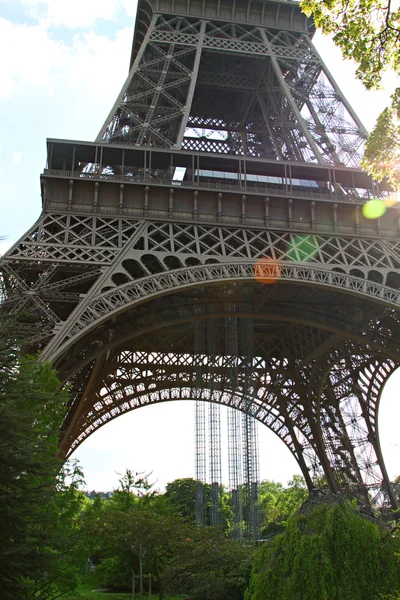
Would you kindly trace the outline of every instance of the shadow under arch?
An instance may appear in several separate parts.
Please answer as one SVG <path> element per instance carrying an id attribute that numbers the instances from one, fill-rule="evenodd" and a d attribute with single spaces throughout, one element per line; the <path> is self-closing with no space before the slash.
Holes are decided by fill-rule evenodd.
<path id="1" fill-rule="evenodd" d="M 71 314 L 67 321 L 58 328 L 56 334 L 43 351 L 42 358 L 55 364 L 65 352 L 86 335 L 107 321 L 136 306 L 167 295 L 204 286 L 236 282 L 255 282 L 253 262 L 235 262 L 209 265 L 198 265 L 151 275 L 132 282 L 126 283 L 93 296 L 89 293 Z M 400 291 L 359 277 L 306 264 L 292 264 L 284 263 L 279 265 L 279 283 L 294 283 L 334 291 L 338 291 L 394 308 L 400 307 Z M 264 280 L 270 279 L 276 282 L 277 263 L 272 263 L 265 268 L 263 275 Z"/>
<path id="2" fill-rule="evenodd" d="M 148 337 L 157 341 L 161 351 L 175 353 L 178 346 L 169 345 L 168 335 L 162 332 L 175 328 L 179 337 L 196 320 L 223 319 L 233 315 L 230 309 L 234 306 L 238 318 L 258 319 L 257 325 L 285 327 L 290 330 L 288 350 L 295 357 L 295 346 L 290 346 L 295 327 L 308 331 L 299 331 L 298 342 L 303 333 L 310 334 L 307 344 L 315 337 L 315 347 L 306 349 L 306 366 L 317 357 L 321 358 L 320 349 L 332 343 L 331 337 L 340 341 L 342 355 L 351 339 L 399 363 L 399 345 L 397 312 L 384 297 L 381 286 L 373 287 L 375 294 L 368 294 L 368 286 L 377 284 L 339 274 L 355 284 L 343 290 L 335 285 L 337 274 L 324 271 L 324 277 L 329 277 L 329 285 L 322 284 L 318 279 L 303 281 L 299 274 L 301 270 L 297 265 L 298 280 L 292 281 L 287 280 L 264 286 L 258 283 L 247 273 L 240 279 L 212 280 L 202 284 L 191 277 L 181 285 L 175 280 L 175 287 L 157 290 L 147 294 L 142 289 L 140 297 L 134 299 L 127 297 L 120 299 L 121 305 L 114 307 L 102 305 L 104 329 L 96 328 L 93 323 L 99 322 L 95 313 L 91 324 L 81 330 L 83 345 L 75 345 L 76 351 L 64 357 L 66 380 L 71 373 L 79 378 L 79 366 L 89 367 L 103 355 L 114 354 L 135 339 L 135 347 L 141 349 L 137 339 Z M 291 405 L 286 423 L 299 433 L 301 450 L 311 451 L 307 460 L 310 467 L 301 468 L 304 474 L 310 469 L 318 470 L 323 459 L 323 472 L 334 469 L 325 451 L 338 450 L 338 455 L 346 465 L 347 456 L 339 445 L 329 447 L 329 428 L 326 421 L 328 443 L 322 441 L 317 452 L 315 448 L 316 438 L 307 433 L 301 421 L 302 413 Z M 118 404 L 110 396 L 109 411 L 95 415 L 86 428 L 76 427 L 76 440 L 82 439 L 95 429 L 119 414 Z M 309 372 L 304 370 L 304 378 L 294 382 L 306 392 Z M 310 417 L 303 417 L 306 426 L 315 421 L 314 406 L 309 411 Z M 185 277 L 200 267 L 192 267 L 187 270 L 178 270 Z M 194 352 L 193 340 L 182 352 Z M 285 423 L 283 407 L 275 407 Z M 155 275 L 145 280 L 151 287 L 155 281 Z M 182 380 L 170 387 L 186 388 Z M 80 393 L 81 404 L 87 406 L 85 394 Z M 123 293 L 127 286 L 123 285 L 113 292 Z M 83 376 L 80 381 L 82 393 L 86 384 Z M 143 399 L 153 393 L 150 389 L 142 394 Z M 294 447 L 297 462 L 302 454 Z M 244 266 L 235 264 L 233 271 Z M 230 276 L 233 272 L 222 265 Z M 344 471 L 341 466 L 338 471 L 340 476 Z M 153 351 L 150 343 L 146 351 Z M 77 395 L 76 407 L 80 403 Z"/>

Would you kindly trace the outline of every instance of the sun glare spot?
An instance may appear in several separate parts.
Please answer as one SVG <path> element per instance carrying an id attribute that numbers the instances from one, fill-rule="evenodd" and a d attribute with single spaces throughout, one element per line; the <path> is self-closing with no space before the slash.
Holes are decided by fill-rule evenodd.
<path id="1" fill-rule="evenodd" d="M 386 207 L 391 207 L 400 202 L 400 191 L 396 191 L 388 196 L 385 200 L 384 198 L 384 203 Z"/>
<path id="2" fill-rule="evenodd" d="M 270 284 L 274 283 L 278 280 L 281 275 L 281 268 L 279 264 L 273 259 L 269 257 L 261 257 L 254 265 L 254 276 L 256 280 L 260 283 L 265 284 Z"/>
<path id="3" fill-rule="evenodd" d="M 296 261 L 303 262 L 307 262 L 312 261 L 318 252 L 318 248 L 315 236 L 311 235 L 297 235 L 292 241 L 290 245 L 289 255 L 291 260 Z"/>
<path id="4" fill-rule="evenodd" d="M 386 212 L 387 208 L 385 201 L 378 199 L 372 199 L 362 206 L 362 213 L 365 218 L 370 219 L 375 219 L 379 218 Z"/>

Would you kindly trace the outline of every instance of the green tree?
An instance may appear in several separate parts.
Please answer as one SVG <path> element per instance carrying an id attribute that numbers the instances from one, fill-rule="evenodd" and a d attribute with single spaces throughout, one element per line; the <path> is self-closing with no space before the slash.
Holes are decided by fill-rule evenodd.
<path id="1" fill-rule="evenodd" d="M 385 70 L 393 70 L 397 75 L 400 71 L 400 9 L 397 2 L 378 0 L 302 0 L 301 7 L 307 15 L 313 15 L 315 23 L 323 32 L 332 35 L 334 42 L 340 47 L 345 58 L 350 58 L 358 64 L 356 75 L 368 89 L 379 87 Z M 393 94 L 391 104 L 381 114 L 373 131 L 369 137 L 362 166 L 375 178 L 380 179 L 386 177 L 395 188 L 400 188 L 400 178 L 398 174 L 400 162 L 400 87 Z"/>
<path id="2" fill-rule="evenodd" d="M 244 545 L 226 538 L 221 530 L 216 527 L 204 527 L 194 526 L 192 530 L 191 537 L 186 539 L 166 566 L 165 573 L 169 580 L 168 588 L 171 593 L 184 593 L 193 598 L 198 598 L 202 600 L 242 600 L 248 584 L 251 566 L 250 559 L 254 547 Z"/>
<path id="3" fill-rule="evenodd" d="M 228 540 L 219 528 L 201 527 L 171 512 L 160 512 L 151 505 L 144 506 L 137 503 L 128 507 L 120 503 L 97 501 L 96 509 L 93 502 L 81 516 L 81 535 L 86 541 L 86 548 L 96 564 L 96 575 L 101 585 L 109 585 L 129 588 L 134 577 L 137 581 L 136 589 L 140 588 L 140 569 L 144 575 L 151 574 L 155 590 L 162 598 L 168 593 L 184 593 L 193 597 L 224 599 L 228 589 L 231 597 L 241 600 L 246 586 L 249 567 L 248 557 L 249 549 Z"/>
<path id="4" fill-rule="evenodd" d="M 63 418 L 67 401 L 66 393 L 60 390 L 60 383 L 48 364 L 43 364 L 36 358 L 23 355 L 12 335 L 15 321 L 0 313 L 0 545 L 0 579 L 1 597 L 5 600 L 18 598 L 43 600 L 58 597 L 61 592 L 74 587 L 75 582 L 71 575 L 71 562 L 64 560 L 66 532 L 72 533 L 70 518 L 74 509 L 71 496 L 76 492 L 77 481 L 76 472 L 70 491 L 64 480 L 68 474 L 56 457 L 58 446 L 58 430 Z"/>
<path id="5" fill-rule="evenodd" d="M 368 138 L 362 165 L 373 177 L 379 180 L 386 178 L 394 189 L 400 189 L 400 87 L 392 96 L 392 102 L 379 116 L 375 127 Z"/>
<path id="6" fill-rule="evenodd" d="M 285 533 L 276 536 L 265 544 L 257 554 L 254 561 L 250 585 L 246 594 L 246 600 L 263 600 L 268 597 L 278 600 L 377 600 L 386 594 L 398 595 L 400 588 L 399 560 L 398 556 L 399 544 L 386 530 L 364 518 L 350 505 L 336 502 L 323 504 L 309 511 L 303 510 L 289 518 Z"/>
<path id="7" fill-rule="evenodd" d="M 297 511 L 308 497 L 308 490 L 304 478 L 295 474 L 286 487 L 279 483 L 271 481 L 261 481 L 259 489 L 259 502 L 262 518 L 262 537 L 284 530 L 288 519 Z"/>
<path id="8" fill-rule="evenodd" d="M 166 488 L 165 497 L 173 510 L 178 514 L 185 518 L 189 521 L 194 523 L 196 517 L 195 512 L 196 490 L 197 482 L 192 478 L 185 478 L 175 480 L 167 484 Z M 208 504 L 210 497 L 210 484 L 203 484 L 204 493 L 206 494 L 206 501 Z"/>
<path id="9" fill-rule="evenodd" d="M 143 507 L 148 505 L 158 496 L 157 492 L 152 489 L 154 484 L 149 482 L 149 476 L 152 475 L 141 472 L 136 472 L 127 468 L 119 481 L 119 487 L 114 493 L 110 501 L 112 505 L 118 506 L 124 508 L 128 508 L 134 505 L 138 506 L 139 504 Z"/>
<path id="10" fill-rule="evenodd" d="M 210 525 L 212 486 L 206 483 L 198 482 L 192 478 L 181 478 L 167 484 L 164 496 L 169 506 L 174 513 L 183 517 L 194 524 L 196 520 L 195 506 L 197 487 L 199 483 L 202 487 L 204 498 L 204 514 L 205 520 L 204 525 Z M 230 496 L 225 490 L 223 486 L 219 487 L 219 502 L 222 530 L 229 534 L 232 514 L 230 506 Z"/>

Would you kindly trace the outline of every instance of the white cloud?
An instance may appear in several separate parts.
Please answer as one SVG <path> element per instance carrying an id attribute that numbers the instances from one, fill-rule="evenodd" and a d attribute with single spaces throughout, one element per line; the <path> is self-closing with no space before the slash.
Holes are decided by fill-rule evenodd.
<path id="1" fill-rule="evenodd" d="M 139 0 L 120 0 L 120 1 L 124 8 L 128 16 L 134 17 L 136 16 L 137 6 L 137 1 Z"/>
<path id="2" fill-rule="evenodd" d="M 14 167 L 18 166 L 21 162 L 23 153 L 21 152 L 14 152 L 12 156 L 11 166 Z"/>
<path id="3" fill-rule="evenodd" d="M 128 63 L 132 38 L 132 28 L 126 28 L 117 32 L 115 39 L 97 35 L 92 32 L 76 35 L 70 45 L 51 38 L 50 33 L 41 25 L 33 26 L 17 24 L 0 18 L 0 55 L 11 58 L 0 62 L 0 100 L 7 100 L 18 94 L 25 93 L 28 101 L 31 88 L 35 88 L 46 94 L 56 94 L 56 90 L 62 87 L 73 88 L 79 84 L 92 89 L 92 95 L 101 91 L 105 96 L 110 88 L 115 95 L 115 86 L 121 87 L 128 68 Z"/>
<path id="4" fill-rule="evenodd" d="M 38 176 L 45 164 L 45 137 L 91 140 L 95 138 L 112 106 L 128 72 L 133 32 L 133 26 L 122 29 L 111 37 L 97 35 L 92 32 L 83 32 L 74 36 L 70 43 L 50 38 L 52 33 L 43 27 L 18 24 L 0 18 L 0 55 L 9 58 L 0 62 L 0 112 L 8 118 L 3 117 L 0 150 L 1 164 L 10 166 L 0 174 L 0 236 L 8 235 L 14 242 L 37 219 L 41 206 Z M 9 167 L 19 158 L 12 155 L 17 151 L 23 153 L 24 176 L 17 186 L 15 180 L 15 169 Z M 15 214 L 16 206 L 21 207 Z"/>
<path id="5" fill-rule="evenodd" d="M 22 0 L 23 4 L 31 16 L 47 27 L 54 26 L 64 26 L 69 28 L 90 27 L 99 19 L 106 20 L 113 20 L 120 9 L 125 9 L 128 16 L 134 16 L 136 13 L 136 8 L 137 0 L 68 0 L 66 3 L 65 0 Z"/>
<path id="6" fill-rule="evenodd" d="M 0 236 L 0 257 L 11 247 L 12 243 L 8 241 L 6 240 L 8 239 L 2 239 Z"/>
<path id="7" fill-rule="evenodd" d="M 41 27 L 16 24 L 4 19 L 0 19 L 0 55 L 9 59 L 0 62 L 0 99 L 7 98 L 20 89 L 22 85 L 48 86 L 50 82 L 50 73 L 54 66 L 62 64 L 64 60 L 61 44 L 50 39 L 46 31 Z"/>
<path id="8" fill-rule="evenodd" d="M 98 36 L 93 31 L 75 36 L 67 68 L 69 86 L 75 87 L 79 83 L 87 83 L 90 74 L 89 86 L 93 97 L 99 94 L 103 95 L 118 82 L 118 89 L 122 86 L 124 79 L 128 74 L 129 58 L 131 49 L 133 33 L 132 28 L 126 28 L 117 32 L 114 40 L 106 36 Z"/>

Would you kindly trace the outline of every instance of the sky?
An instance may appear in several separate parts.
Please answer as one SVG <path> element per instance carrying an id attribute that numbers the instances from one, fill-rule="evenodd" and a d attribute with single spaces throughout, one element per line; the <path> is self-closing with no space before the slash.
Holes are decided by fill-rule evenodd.
<path id="1" fill-rule="evenodd" d="M 128 71 L 137 0 L 0 0 L 0 195 L 0 254 L 19 238 L 37 219 L 41 211 L 39 176 L 45 166 L 46 137 L 93 141 L 112 107 Z M 79 459 L 84 470 L 88 490 L 110 491 L 118 485 L 119 474 L 129 468 L 135 471 L 153 472 L 151 479 L 159 489 L 178 477 L 194 477 L 194 404 L 186 401 L 145 407 L 118 418 L 99 430 L 80 446 L 73 457 Z M 318 49 L 342 90 L 369 131 L 397 83 L 392 75 L 385 76 L 383 90 L 368 93 L 354 77 L 354 65 L 349 61 L 345 61 L 329 39 L 317 34 L 314 40 Z M 382 447 L 390 478 L 400 474 L 400 445 L 398 431 L 400 420 L 400 371 L 387 382 L 382 400 L 379 423 Z M 287 482 L 299 469 L 293 457 L 281 441 L 264 427 L 259 426 L 259 434 L 261 478 Z"/>

